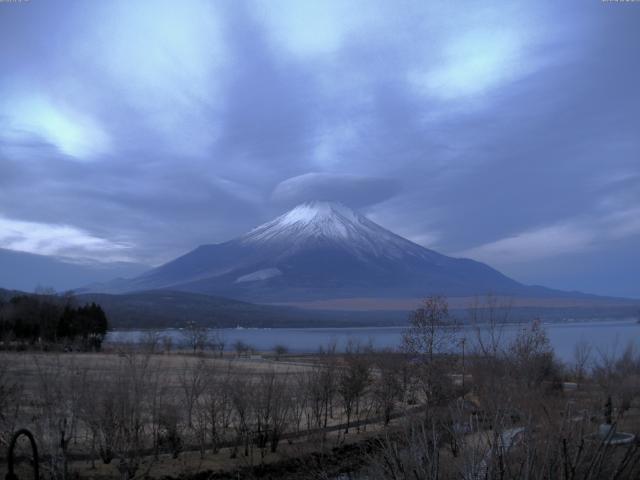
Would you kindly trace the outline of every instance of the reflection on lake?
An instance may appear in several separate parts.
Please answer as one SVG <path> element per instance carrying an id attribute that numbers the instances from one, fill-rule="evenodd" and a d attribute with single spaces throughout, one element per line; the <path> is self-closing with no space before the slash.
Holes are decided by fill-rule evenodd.
<path id="1" fill-rule="evenodd" d="M 291 353 L 309 353 L 317 351 L 319 347 L 335 342 L 339 350 L 343 349 L 350 340 L 373 344 L 376 349 L 396 348 L 400 345 L 403 327 L 358 327 L 356 328 L 291 328 L 257 329 L 220 329 L 226 343 L 226 349 L 231 350 L 234 342 L 240 340 L 260 351 L 272 350 L 275 345 L 285 345 Z M 592 346 L 596 355 L 600 352 L 610 354 L 620 354 L 630 342 L 640 348 L 640 325 L 634 320 L 600 321 L 544 324 L 548 337 L 558 357 L 565 361 L 572 361 L 575 344 L 585 340 Z M 137 342 L 148 332 L 144 331 L 113 331 L 108 334 L 106 342 Z M 185 339 L 180 329 L 167 329 L 160 334 L 171 336 L 175 344 L 179 344 Z M 473 342 L 477 335 L 475 328 L 465 325 L 458 334 L 469 339 L 467 345 Z M 502 326 L 504 338 L 512 337 L 523 325 L 511 325 Z"/>

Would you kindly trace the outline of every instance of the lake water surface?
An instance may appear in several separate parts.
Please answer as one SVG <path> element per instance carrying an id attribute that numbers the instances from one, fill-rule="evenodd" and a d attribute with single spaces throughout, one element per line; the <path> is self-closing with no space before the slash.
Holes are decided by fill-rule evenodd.
<path id="1" fill-rule="evenodd" d="M 349 341 L 358 341 L 362 343 L 371 343 L 376 349 L 389 348 L 397 348 L 400 344 L 404 327 L 357 327 L 355 328 L 284 328 L 262 329 L 223 329 L 217 330 L 225 337 L 226 349 L 231 350 L 234 342 L 240 340 L 260 351 L 272 350 L 275 345 L 284 345 L 293 353 L 314 353 L 322 346 L 326 346 L 335 341 L 339 349 L 344 349 Z M 543 324 L 557 357 L 569 363 L 573 358 L 575 346 L 580 341 L 588 342 L 592 346 L 594 355 L 605 354 L 620 354 L 630 343 L 640 348 L 640 325 L 633 320 L 552 323 Z M 106 342 L 136 342 L 143 338 L 147 331 L 111 331 L 107 336 Z M 160 335 L 167 335 L 172 337 L 174 344 L 179 344 L 185 340 L 181 329 L 169 329 L 161 331 Z M 473 344 L 477 329 L 467 326 L 460 330 L 459 335 L 468 339 L 468 345 Z M 524 327 L 520 325 L 508 325 L 503 327 L 503 338 L 511 337 Z"/>

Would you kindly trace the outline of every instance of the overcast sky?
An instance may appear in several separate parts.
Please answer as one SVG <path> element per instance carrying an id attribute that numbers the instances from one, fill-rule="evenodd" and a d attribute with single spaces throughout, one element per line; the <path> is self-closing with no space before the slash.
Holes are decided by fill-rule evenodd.
<path id="1" fill-rule="evenodd" d="M 158 264 L 201 244 L 225 241 L 307 199 L 335 199 L 357 208 L 378 223 L 422 245 L 444 253 L 482 260 L 523 282 L 600 293 L 640 297 L 640 2 L 562 1 L 436 2 L 306 1 L 29 1 L 0 5 L 0 247 L 52 255 Z"/>

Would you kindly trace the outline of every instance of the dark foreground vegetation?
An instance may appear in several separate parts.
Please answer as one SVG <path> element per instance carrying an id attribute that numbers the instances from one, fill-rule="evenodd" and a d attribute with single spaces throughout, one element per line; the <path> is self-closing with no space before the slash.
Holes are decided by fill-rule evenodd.
<path id="1" fill-rule="evenodd" d="M 75 347 L 84 351 L 100 349 L 109 326 L 107 318 L 101 306 L 93 302 L 78 306 L 77 300 L 72 294 L 60 295 L 44 291 L 37 294 L 18 294 L 4 299 L 0 298 L 0 345 L 6 349 L 24 349 L 36 347 L 47 349 L 62 346 L 68 349 Z"/>
<path id="2" fill-rule="evenodd" d="M 562 366 L 555 358 L 541 323 L 531 321 L 514 337 L 504 336 L 502 326 L 507 320 L 490 302 L 470 314 L 480 326 L 475 335 L 460 341 L 444 300 L 430 298 L 414 314 L 398 351 L 375 351 L 366 345 L 353 343 L 341 354 L 331 345 L 310 357 L 293 357 L 280 345 L 275 354 L 247 357 L 241 348 L 233 355 L 204 349 L 201 329 L 185 330 L 194 339 L 188 349 L 176 351 L 151 336 L 139 345 L 122 345 L 101 353 L 0 353 L 0 462 L 6 462 L 6 446 L 12 431 L 26 427 L 34 433 L 41 451 L 41 471 L 43 478 L 221 478 L 410 479 L 640 479 L 640 444 L 634 434 L 640 433 L 640 355 L 631 347 L 619 356 L 606 356 L 578 342 L 574 362 Z"/>

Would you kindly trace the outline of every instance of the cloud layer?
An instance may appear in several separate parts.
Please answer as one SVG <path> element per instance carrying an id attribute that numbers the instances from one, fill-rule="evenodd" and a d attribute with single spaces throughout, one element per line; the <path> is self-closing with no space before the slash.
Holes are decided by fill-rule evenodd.
<path id="1" fill-rule="evenodd" d="M 640 207 L 640 144 L 636 114 L 640 110 L 639 9 L 632 4 L 609 2 L 404 2 L 400 5 L 371 1 L 287 2 L 126 1 L 88 2 L 69 0 L 62 7 L 56 2 L 0 3 L 0 64 L 0 247 L 99 259 L 124 258 L 156 264 L 201 244 L 226 240 L 274 216 L 292 204 L 315 197 L 338 200 L 360 208 L 381 224 L 442 252 L 468 255 L 494 263 L 516 279 L 558 287 L 640 296 L 639 286 L 629 286 L 628 269 L 640 266 L 638 215 Z"/>
<path id="2" fill-rule="evenodd" d="M 395 180 L 352 174 L 341 174 L 325 172 L 312 172 L 286 179 L 277 185 L 272 195 L 272 200 L 283 207 L 292 207 L 303 202 L 317 200 L 338 202 L 349 205 L 353 208 L 361 208 L 376 204 L 388 199 L 400 192 L 400 184 Z"/>

